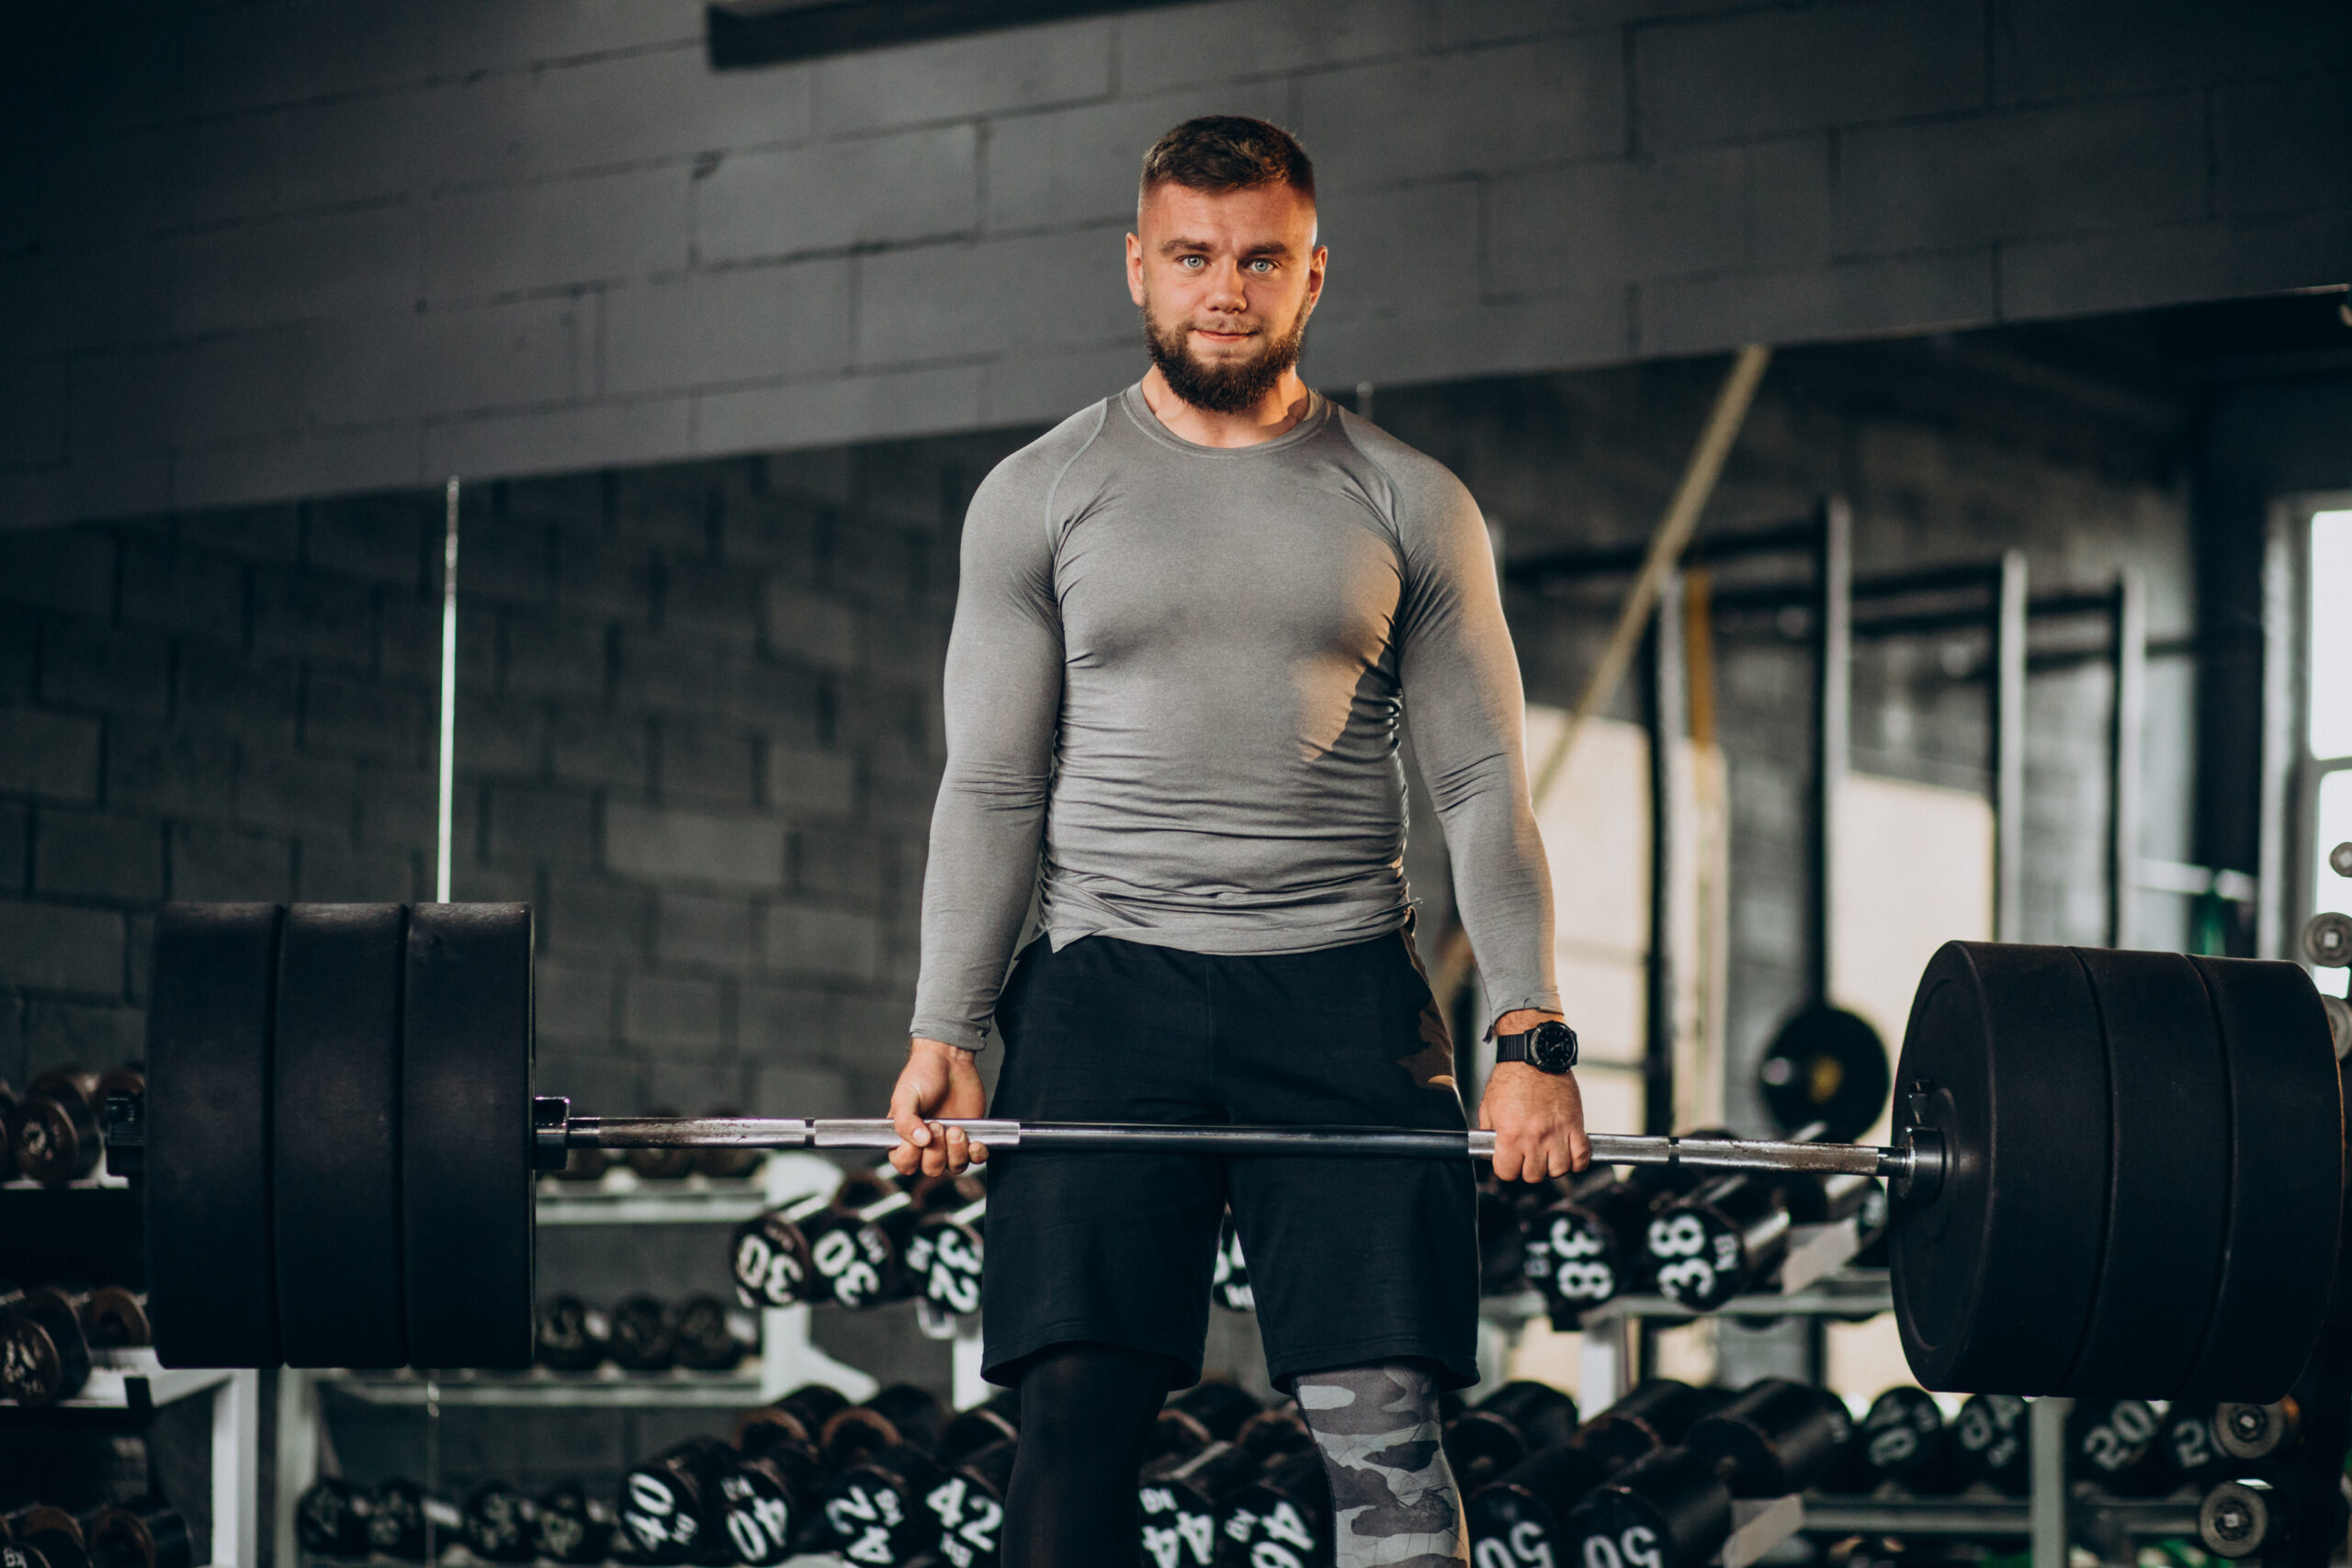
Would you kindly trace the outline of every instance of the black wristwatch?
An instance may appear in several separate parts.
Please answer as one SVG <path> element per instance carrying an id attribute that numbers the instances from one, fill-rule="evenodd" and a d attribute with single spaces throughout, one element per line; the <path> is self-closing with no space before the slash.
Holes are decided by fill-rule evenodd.
<path id="1" fill-rule="evenodd" d="M 1578 1061 L 1578 1042 L 1577 1032 L 1564 1021 L 1548 1019 L 1527 1032 L 1497 1037 L 1497 1063 L 1523 1062 L 1548 1075 L 1558 1075 L 1572 1069 Z"/>

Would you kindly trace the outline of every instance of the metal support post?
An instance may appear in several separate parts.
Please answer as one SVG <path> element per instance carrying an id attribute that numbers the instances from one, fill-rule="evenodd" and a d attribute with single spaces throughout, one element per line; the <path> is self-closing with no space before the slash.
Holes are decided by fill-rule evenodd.
<path id="1" fill-rule="evenodd" d="M 2135 916 L 2141 842 L 2141 761 L 2145 707 L 2146 592 L 2144 580 L 2135 569 L 2126 568 L 2119 573 L 2112 592 L 2110 617 L 2110 655 L 2112 687 L 2109 745 L 2109 832 L 2108 858 L 2110 897 L 2108 946 L 2120 949 L 2136 945 Z"/>
<path id="2" fill-rule="evenodd" d="M 1669 578 L 1659 592 L 1647 642 L 1650 831 L 1650 891 L 1645 980 L 1644 1086 L 1644 1132 L 1654 1135 L 1672 1133 L 1676 1121 L 1677 975 L 1674 948 L 1680 928 L 1679 856 L 1684 852 L 1676 830 L 1675 806 L 1683 794 L 1679 774 L 1686 761 L 1687 698 L 1683 660 L 1682 604 L 1679 579 Z"/>
<path id="3" fill-rule="evenodd" d="M 2031 1401 L 2029 1407 L 2029 1425 L 2030 1495 L 2028 1513 L 2032 1568 L 2069 1568 L 2068 1500 L 2064 1433 L 2073 1400 L 2050 1395 Z"/>
<path id="4" fill-rule="evenodd" d="M 1852 581 L 1850 507 L 1841 497 L 1826 498 L 1819 510 L 1812 620 L 1815 682 L 1813 731 L 1813 795 L 1809 804 L 1806 851 L 1808 998 L 1827 1002 L 1832 981 L 1833 863 L 1837 805 L 1849 754 Z"/>
<path id="5" fill-rule="evenodd" d="M 2005 551 L 1996 570 L 1993 609 L 1990 699 L 1995 807 L 1995 878 L 1994 940 L 2013 942 L 2022 939 L 2027 649 L 2027 567 L 2022 551 Z"/>

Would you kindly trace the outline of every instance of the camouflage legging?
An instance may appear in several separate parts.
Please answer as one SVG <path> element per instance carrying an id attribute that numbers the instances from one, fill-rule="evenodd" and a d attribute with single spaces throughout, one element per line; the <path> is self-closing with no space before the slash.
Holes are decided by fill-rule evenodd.
<path id="1" fill-rule="evenodd" d="M 1469 1561 L 1461 1500 L 1441 1442 L 1435 1375 L 1413 1363 L 1389 1363 L 1301 1375 L 1296 1381 L 1297 1403 L 1323 1453 L 1333 1500 L 1337 1568 L 1467 1568 Z"/>

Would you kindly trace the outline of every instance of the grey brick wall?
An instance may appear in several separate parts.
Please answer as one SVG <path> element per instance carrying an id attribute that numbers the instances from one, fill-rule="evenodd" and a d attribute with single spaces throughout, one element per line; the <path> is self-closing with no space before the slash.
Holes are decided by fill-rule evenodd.
<path id="1" fill-rule="evenodd" d="M 424 15 L 391 0 L 187 6 L 141 0 L 96 16 L 63 7 L 12 22 L 0 106 L 0 526 L 421 486 L 453 471 L 488 479 L 1047 421 L 1132 377 L 1138 363 L 1116 259 L 1138 152 L 1167 124 L 1211 109 L 1267 115 L 1297 127 L 1321 158 L 1334 275 L 1309 361 L 1322 384 L 1401 383 L 1607 364 L 1639 356 L 2106 310 L 2339 282 L 2352 244 L 2352 182 L 2339 147 L 2352 93 L 2352 11 L 2329 0 L 1842 0 L 1532 4 L 1527 0 L 1220 0 L 722 74 L 707 67 L 695 0 L 543 0 Z"/>
<path id="2" fill-rule="evenodd" d="M 1009 439 L 966 438 L 484 484 L 465 491 L 455 897 L 528 899 L 539 908 L 542 1077 L 587 1106 L 628 1111 L 652 1102 L 829 1115 L 882 1103 L 910 1006 L 922 837 L 940 757 L 936 680 L 954 591 L 954 542 L 966 497 Z M 396 493 L 14 534 L 0 562 L 0 1078 L 138 1054 L 147 916 L 164 898 L 406 899 L 431 896 L 439 637 L 438 495 Z"/>

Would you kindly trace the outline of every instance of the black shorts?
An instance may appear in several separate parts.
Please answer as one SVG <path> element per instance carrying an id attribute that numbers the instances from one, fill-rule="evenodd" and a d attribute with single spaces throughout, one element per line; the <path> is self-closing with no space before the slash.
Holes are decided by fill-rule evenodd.
<path id="1" fill-rule="evenodd" d="M 991 1156 L 982 1312 L 986 1376 L 1011 1383 L 1022 1360 L 1053 1345 L 1087 1340 L 1158 1353 L 1179 1364 L 1178 1387 L 1200 1376 L 1217 1235 L 1227 1204 L 1234 1210 L 1272 1377 L 1285 1391 L 1299 1373 L 1413 1357 L 1436 1364 L 1447 1387 L 1475 1382 L 1479 1276 L 1471 1162 L 1407 1157 L 1249 1156 L 1005 1151 Z M 998 1005 L 1004 1058 L 990 1115 L 1019 1120 L 1385 1125 L 1457 1131 L 1464 1127 L 1449 1038 L 1406 931 L 1333 950 L 1268 956 L 1206 955 L 1095 936 L 1057 952 L 1037 941 L 1017 963 Z"/>

